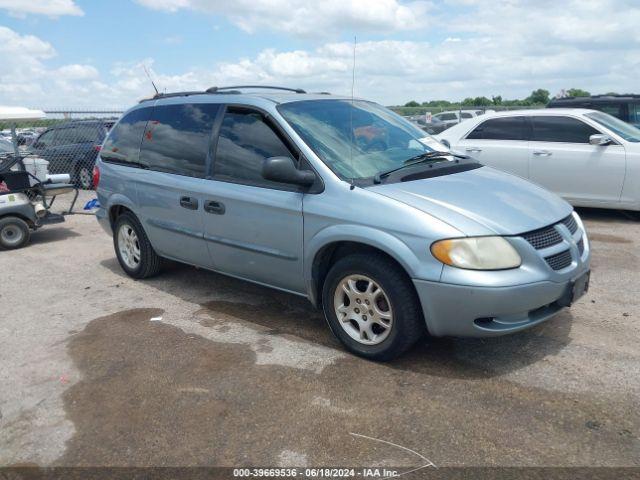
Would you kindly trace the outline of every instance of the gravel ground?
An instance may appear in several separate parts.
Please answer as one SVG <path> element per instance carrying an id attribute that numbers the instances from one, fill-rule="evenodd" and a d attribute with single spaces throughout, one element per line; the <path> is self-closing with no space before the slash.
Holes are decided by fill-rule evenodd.
<path id="1" fill-rule="evenodd" d="M 639 270 L 640 222 L 616 211 L 581 210 L 593 245 L 593 274 L 590 292 L 580 302 L 544 324 L 520 334 L 492 339 L 427 339 L 402 358 L 390 364 L 376 364 L 346 354 L 330 334 L 321 315 L 303 299 L 186 266 L 170 265 L 159 278 L 135 282 L 124 275 L 115 259 L 111 241 L 91 215 L 69 215 L 65 224 L 46 227 L 33 235 L 31 245 L 21 251 L 0 251 L 0 465 L 35 464 L 43 466 L 252 465 L 276 466 L 367 465 L 415 466 L 421 459 L 402 447 L 413 450 L 439 466 L 640 466 L 640 285 Z"/>

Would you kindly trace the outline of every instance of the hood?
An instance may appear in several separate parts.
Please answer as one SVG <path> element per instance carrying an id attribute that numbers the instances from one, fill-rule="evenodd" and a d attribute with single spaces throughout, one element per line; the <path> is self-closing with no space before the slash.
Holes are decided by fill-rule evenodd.
<path id="1" fill-rule="evenodd" d="M 378 185 L 369 188 L 369 190 L 407 204 L 436 217 L 461 231 L 466 235 L 485 235 L 489 234 L 514 235 L 537 229 L 557 222 L 571 213 L 572 207 L 558 196 L 522 178 L 487 167 L 482 167 L 473 170 L 413 181 Z"/>

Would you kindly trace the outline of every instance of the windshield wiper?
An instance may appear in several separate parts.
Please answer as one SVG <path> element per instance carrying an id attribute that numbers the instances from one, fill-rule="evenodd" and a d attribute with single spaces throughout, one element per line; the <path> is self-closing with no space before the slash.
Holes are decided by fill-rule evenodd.
<path id="1" fill-rule="evenodd" d="M 444 158 L 447 156 L 452 156 L 456 158 L 466 159 L 470 158 L 469 156 L 450 152 L 430 151 L 411 157 L 404 161 L 402 165 L 394 168 L 379 172 L 375 175 L 373 180 L 375 184 L 381 183 L 382 178 L 402 169 L 415 165 L 432 161 L 436 159 Z"/>

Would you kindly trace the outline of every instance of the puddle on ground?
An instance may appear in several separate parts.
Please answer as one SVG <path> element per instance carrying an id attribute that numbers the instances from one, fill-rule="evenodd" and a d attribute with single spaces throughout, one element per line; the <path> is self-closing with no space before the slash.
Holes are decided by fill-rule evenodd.
<path id="1" fill-rule="evenodd" d="M 202 304 L 202 309 L 195 314 L 209 316 L 199 321 L 202 325 L 212 327 L 218 324 L 227 317 L 231 317 L 268 328 L 264 333 L 271 335 L 290 335 L 319 344 L 334 348 L 341 348 L 339 342 L 332 334 L 321 310 L 313 308 L 311 304 L 305 300 L 293 304 L 288 304 L 272 300 L 267 300 L 259 304 L 251 304 L 216 300 Z M 306 309 L 304 303 L 309 305 Z"/>
<path id="2" fill-rule="evenodd" d="M 398 369 L 348 356 L 329 364 L 320 373 L 288 366 L 255 364 L 258 354 L 249 344 L 215 342 L 151 318 L 163 315 L 160 309 L 133 309 L 98 318 L 69 339 L 68 352 L 83 378 L 63 395 L 65 410 L 76 431 L 56 465 L 112 466 L 249 465 L 272 466 L 293 457 L 310 465 L 419 466 L 418 459 L 402 449 L 351 435 L 350 431 L 416 450 L 437 464 L 608 464 L 629 465 L 636 461 L 639 444 L 637 436 L 638 416 L 634 406 L 617 398 L 607 402 L 595 400 L 586 395 L 571 395 L 518 385 L 500 378 L 487 378 L 482 381 L 430 375 L 417 371 Z M 274 319 L 268 322 L 274 336 L 291 330 Z M 437 371 L 438 358 L 413 358 L 414 362 L 431 364 L 430 370 Z M 586 427 L 586 421 L 601 426 L 596 430 Z M 235 309 L 215 303 L 216 308 Z"/>

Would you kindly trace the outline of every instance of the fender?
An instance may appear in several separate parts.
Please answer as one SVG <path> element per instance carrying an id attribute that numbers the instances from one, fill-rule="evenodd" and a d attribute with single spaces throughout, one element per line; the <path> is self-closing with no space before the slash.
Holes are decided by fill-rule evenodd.
<path id="1" fill-rule="evenodd" d="M 313 262 L 317 254 L 326 246 L 332 243 L 346 241 L 361 243 L 377 248 L 396 260 L 405 270 L 412 279 L 420 266 L 420 261 L 410 248 L 398 238 L 386 232 L 370 227 L 358 225 L 347 225 L 341 224 L 325 228 L 316 233 L 307 243 L 307 247 L 304 253 L 304 279 L 308 297 L 315 306 L 317 302 L 315 281 L 312 274 Z"/>
<path id="2" fill-rule="evenodd" d="M 129 209 L 138 215 L 135 208 L 134 202 L 128 197 L 120 193 L 114 193 L 109 196 L 107 205 L 105 207 L 106 211 L 109 212 L 113 206 L 120 205 L 125 207 Z"/>

